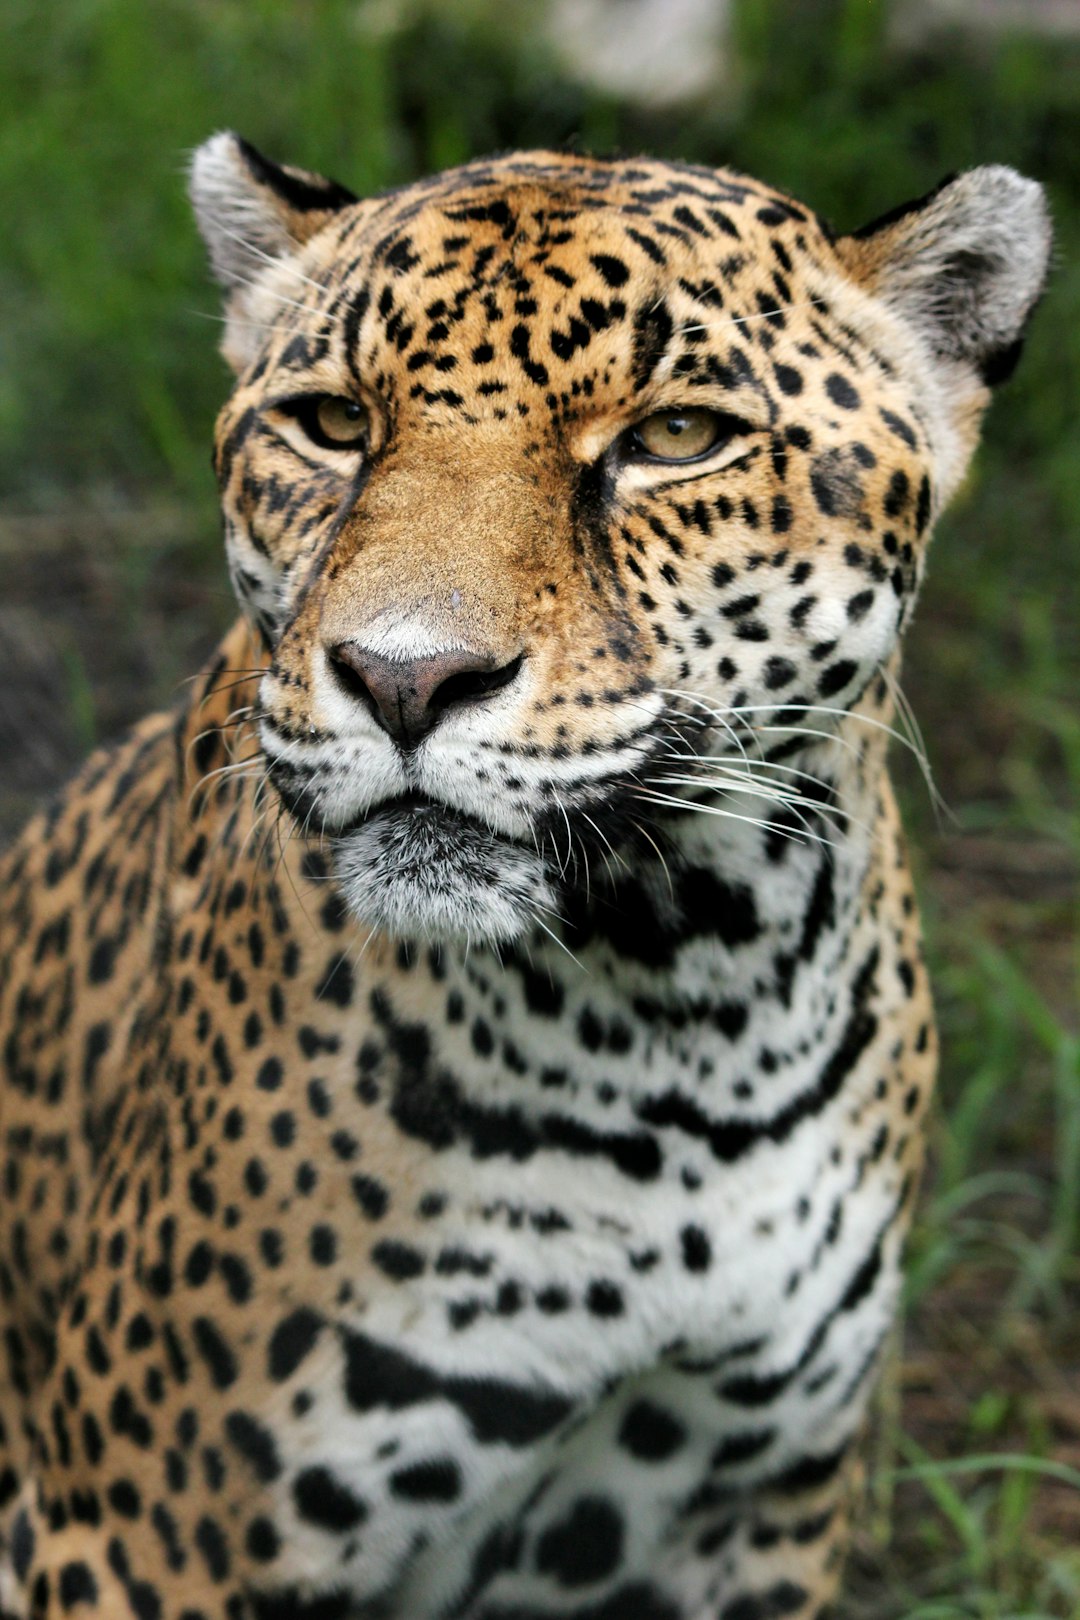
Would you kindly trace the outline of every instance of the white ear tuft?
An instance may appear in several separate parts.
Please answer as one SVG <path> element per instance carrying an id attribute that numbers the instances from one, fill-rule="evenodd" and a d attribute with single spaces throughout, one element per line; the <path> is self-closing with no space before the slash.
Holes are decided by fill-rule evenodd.
<path id="1" fill-rule="evenodd" d="M 970 364 L 988 385 L 1004 379 L 1014 366 L 1026 322 L 1044 286 L 1053 236 L 1044 192 L 1037 183 L 1004 166 L 983 166 L 943 183 L 935 192 L 888 215 L 837 243 L 837 249 L 854 275 L 903 318 L 919 329 L 936 354 Z"/>
<path id="2" fill-rule="evenodd" d="M 274 164 L 233 132 L 219 132 L 198 148 L 193 157 L 190 173 L 190 191 L 199 227 L 206 242 L 215 276 L 229 290 L 251 281 L 270 262 L 275 262 L 307 241 L 335 211 L 358 200 L 340 184 L 299 169 Z"/>

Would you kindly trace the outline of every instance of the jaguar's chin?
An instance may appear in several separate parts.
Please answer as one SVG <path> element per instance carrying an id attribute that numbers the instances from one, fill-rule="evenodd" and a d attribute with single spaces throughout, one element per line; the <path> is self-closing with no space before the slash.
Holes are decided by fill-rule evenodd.
<path id="1" fill-rule="evenodd" d="M 502 837 L 480 823 L 431 801 L 411 796 L 391 801 L 333 839 L 335 873 L 348 909 L 360 924 L 399 940 L 505 945 L 535 928 L 537 915 L 552 907 L 555 897 L 537 854 Z"/>

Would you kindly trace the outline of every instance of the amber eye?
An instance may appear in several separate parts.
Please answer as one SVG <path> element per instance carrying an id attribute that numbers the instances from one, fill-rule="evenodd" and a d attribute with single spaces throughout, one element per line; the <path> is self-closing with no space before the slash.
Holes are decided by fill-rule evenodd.
<path id="1" fill-rule="evenodd" d="M 365 407 L 354 400 L 340 396 L 307 394 L 275 403 L 275 408 L 296 419 L 310 440 L 322 448 L 339 451 L 365 449 L 369 439 L 370 421 Z"/>
<path id="2" fill-rule="evenodd" d="M 363 444 L 367 437 L 367 415 L 363 406 L 353 400 L 335 396 L 323 396 L 314 402 L 313 419 L 318 431 L 323 441 L 336 448 L 356 448 Z"/>
<path id="3" fill-rule="evenodd" d="M 687 409 L 656 412 L 644 419 L 632 430 L 631 443 L 635 449 L 651 458 L 668 462 L 691 461 L 702 457 L 745 429 L 745 425 L 732 416 L 700 409 Z"/>

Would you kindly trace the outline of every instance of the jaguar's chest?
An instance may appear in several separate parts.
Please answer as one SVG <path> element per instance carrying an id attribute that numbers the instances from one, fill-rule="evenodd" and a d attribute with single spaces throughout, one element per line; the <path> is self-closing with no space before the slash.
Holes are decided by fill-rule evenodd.
<path id="1" fill-rule="evenodd" d="M 363 1505 L 363 1523 L 351 1537 L 327 1522 L 296 1521 L 289 1536 L 297 1574 L 325 1570 L 328 1546 L 358 1599 L 382 1592 L 391 1615 L 472 1614 L 469 1593 L 521 1605 L 554 1588 L 570 1596 L 660 1574 L 669 1557 L 682 1567 L 680 1587 L 690 1599 L 715 1560 L 687 1563 L 687 1542 L 709 1547 L 735 1502 L 762 1480 L 781 1475 L 810 1448 L 826 1449 L 852 1375 L 879 1344 L 891 1303 L 891 1285 L 878 1294 L 882 1235 L 893 1219 L 887 1187 L 822 1176 L 824 1215 L 800 1218 L 791 1193 L 807 1167 L 784 1154 L 782 1175 L 764 1174 L 756 1195 L 663 1183 L 631 1193 L 615 1214 L 595 1168 L 488 1163 L 474 1170 L 473 1198 L 454 1199 L 430 1226 L 423 1272 L 352 1300 L 280 1390 L 293 1403 L 278 1444 L 289 1462 L 281 1490 L 283 1518 L 295 1509 L 297 1472 L 325 1469 L 348 1501 Z"/>
<path id="2" fill-rule="evenodd" d="M 822 1078 L 853 1017 L 848 985 L 756 1116 L 737 1108 L 730 1082 L 741 1070 L 730 1030 L 698 1023 L 664 1033 L 639 1022 L 631 1040 L 582 1048 L 574 1022 L 548 1020 L 546 1085 L 536 1018 L 517 1024 L 515 1050 L 479 1051 L 467 1018 L 434 1026 L 409 1015 L 409 995 L 381 999 L 366 1039 L 317 1056 L 322 1072 L 315 1116 L 297 1117 L 281 1223 L 333 1234 L 334 1264 L 292 1273 L 264 1327 L 280 1425 L 282 1516 L 295 1515 L 297 1472 L 325 1469 L 364 1510 L 352 1536 L 301 1512 L 289 1535 L 297 1572 L 325 1568 L 328 1535 L 358 1595 L 394 1591 L 392 1614 L 433 1615 L 474 1580 L 485 1555 L 507 1597 L 524 1603 L 534 1584 L 572 1587 L 584 1547 L 593 1561 L 582 1581 L 653 1569 L 667 1537 L 704 1534 L 717 1469 L 736 1492 L 790 1464 L 809 1434 L 828 1434 L 830 1404 L 879 1340 L 891 1298 L 859 1284 L 860 1270 L 875 1284 L 898 1199 L 898 1176 L 872 1158 L 874 1070 L 884 1032 L 848 1053 L 843 1100 Z M 301 1197 L 295 1187 L 295 1158 L 319 1172 Z M 613 1028 L 611 1005 L 592 991 L 598 1024 Z M 281 1099 L 268 1094 L 266 1131 L 272 1135 Z M 790 1096 L 813 1099 L 792 1116 Z"/>

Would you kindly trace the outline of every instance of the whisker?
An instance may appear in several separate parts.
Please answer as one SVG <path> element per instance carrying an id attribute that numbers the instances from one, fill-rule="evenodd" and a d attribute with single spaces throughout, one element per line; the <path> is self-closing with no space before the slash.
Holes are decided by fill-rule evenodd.
<path id="1" fill-rule="evenodd" d="M 804 837 L 832 848 L 840 847 L 833 841 L 808 829 L 801 833 L 793 832 L 789 826 L 725 809 L 719 806 L 701 804 L 681 798 L 657 793 L 654 789 L 639 789 L 636 795 L 656 803 L 741 822 L 795 841 Z"/>
<path id="2" fill-rule="evenodd" d="M 273 267 L 284 271 L 300 282 L 312 287 L 324 295 L 327 290 L 325 285 L 305 275 L 286 258 L 279 258 L 261 249 L 241 233 L 233 231 L 215 220 L 215 232 L 228 237 L 239 244 L 253 256 Z M 256 283 L 243 280 L 240 284 L 250 288 Z"/>
<path id="3" fill-rule="evenodd" d="M 644 827 L 635 819 L 631 818 L 631 822 L 638 832 L 651 844 L 657 855 L 664 873 L 669 891 L 669 895 L 673 905 L 675 904 L 675 897 L 673 884 L 668 863 L 656 841 Z"/>
<path id="4" fill-rule="evenodd" d="M 573 859 L 573 838 L 569 820 L 566 811 L 557 795 L 553 793 L 552 797 L 563 818 L 567 830 L 568 840 L 567 856 L 565 862 L 560 862 L 560 876 L 565 878 L 568 867 Z M 553 849 L 555 848 L 553 838 Z"/>
<path id="5" fill-rule="evenodd" d="M 940 825 L 943 817 L 956 826 L 958 820 L 940 792 L 934 779 L 923 734 L 914 710 L 893 670 L 882 665 L 881 673 L 896 706 L 897 712 L 909 735 L 922 777 Z"/>
<path id="6" fill-rule="evenodd" d="M 837 833 L 843 833 L 844 827 L 837 825 L 837 820 L 845 823 L 847 828 L 857 828 L 869 835 L 874 831 L 873 826 L 838 806 L 825 805 L 811 797 L 776 789 L 768 784 L 751 786 L 740 775 L 725 783 L 703 783 L 699 778 L 684 776 L 646 778 L 648 784 L 676 786 L 685 785 L 762 798 L 779 807 L 792 812 L 807 832 L 811 832 L 810 819 L 802 814 L 804 810 L 833 827 Z M 680 798 L 679 803 L 689 808 L 707 808 L 699 800 Z"/>
<path id="7" fill-rule="evenodd" d="M 687 335 L 693 332 L 704 332 L 713 335 L 731 327 L 736 327 L 764 320 L 774 319 L 774 311 L 738 317 L 729 317 L 717 322 L 697 322 L 681 324 L 677 329 L 678 335 Z M 813 298 L 799 303 L 793 303 L 784 307 L 791 312 L 815 308 L 825 308 L 828 302 L 822 298 Z"/>
<path id="8" fill-rule="evenodd" d="M 234 316 L 229 316 L 188 307 L 184 312 L 188 316 L 205 320 L 231 327 L 241 327 L 260 331 L 273 335 L 280 335 L 288 329 L 277 325 Z"/>
<path id="9" fill-rule="evenodd" d="M 532 921 L 542 929 L 560 949 L 564 951 L 580 970 L 588 976 L 588 971 L 568 946 L 554 933 L 534 910 L 532 914 Z"/>

